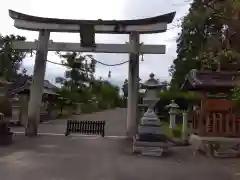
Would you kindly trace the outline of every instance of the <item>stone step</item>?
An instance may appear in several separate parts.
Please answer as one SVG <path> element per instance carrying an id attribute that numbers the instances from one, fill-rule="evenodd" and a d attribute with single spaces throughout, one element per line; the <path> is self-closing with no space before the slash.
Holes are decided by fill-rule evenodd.
<path id="1" fill-rule="evenodd" d="M 133 145 L 133 153 L 140 153 L 141 155 L 150 156 L 162 156 L 162 153 L 167 150 L 165 149 L 167 148 L 155 147 L 151 147 L 137 146 Z"/>
<path id="2" fill-rule="evenodd" d="M 152 156 L 161 157 L 164 151 L 163 149 L 155 149 L 149 150 L 150 149 L 146 150 L 142 150 L 141 154 L 144 156 Z"/>
<path id="3" fill-rule="evenodd" d="M 214 151 L 214 156 L 217 157 L 225 158 L 238 157 L 240 154 L 240 152 L 236 150 L 230 149 L 226 149 L 222 150 Z"/>
<path id="4" fill-rule="evenodd" d="M 154 142 L 140 141 L 135 141 L 134 144 L 135 146 L 150 147 L 156 147 L 167 148 L 171 145 L 170 144 L 163 142 Z"/>

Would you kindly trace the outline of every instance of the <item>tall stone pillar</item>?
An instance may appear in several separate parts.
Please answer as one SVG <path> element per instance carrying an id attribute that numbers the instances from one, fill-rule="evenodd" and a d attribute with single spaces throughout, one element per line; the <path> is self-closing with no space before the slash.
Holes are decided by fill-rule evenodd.
<path id="1" fill-rule="evenodd" d="M 188 113 L 187 112 L 183 112 L 182 115 L 183 119 L 182 128 L 182 139 L 184 143 L 187 143 L 188 141 Z"/>
<path id="2" fill-rule="evenodd" d="M 28 106 L 28 119 L 26 127 L 25 134 L 27 136 L 37 136 L 38 131 L 38 127 L 40 116 L 40 111 L 42 98 L 44 82 L 44 78 L 45 74 L 47 57 L 48 49 L 48 43 L 50 36 L 50 32 L 45 30 L 40 30 L 39 33 L 38 45 L 35 62 L 31 88 L 30 91 L 30 98 Z"/>
<path id="3" fill-rule="evenodd" d="M 139 42 L 140 36 L 139 38 L 139 33 L 135 32 L 132 32 L 130 35 L 130 40 L 129 38 L 130 44 L 134 46 L 134 52 L 129 54 L 129 63 L 128 82 L 128 89 L 127 118 L 127 137 L 130 138 L 131 138 L 136 134 L 138 118 L 137 120 L 138 97 L 138 90 L 139 70 L 139 48 L 140 44 Z"/>
<path id="4" fill-rule="evenodd" d="M 20 115 L 19 113 L 20 117 L 19 115 L 20 124 L 24 126 L 25 128 L 27 124 L 28 114 L 28 108 L 29 98 L 28 94 L 23 94 L 21 95 L 20 96 Z"/>

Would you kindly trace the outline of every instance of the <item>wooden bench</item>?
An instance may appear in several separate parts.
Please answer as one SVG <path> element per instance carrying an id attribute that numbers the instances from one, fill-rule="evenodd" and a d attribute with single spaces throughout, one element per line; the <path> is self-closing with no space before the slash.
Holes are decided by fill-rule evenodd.
<path id="1" fill-rule="evenodd" d="M 105 121 L 84 121 L 72 120 L 68 120 L 67 122 L 67 126 L 65 136 L 67 136 L 71 133 L 91 134 L 98 134 L 102 136 L 103 138 L 105 135 Z"/>

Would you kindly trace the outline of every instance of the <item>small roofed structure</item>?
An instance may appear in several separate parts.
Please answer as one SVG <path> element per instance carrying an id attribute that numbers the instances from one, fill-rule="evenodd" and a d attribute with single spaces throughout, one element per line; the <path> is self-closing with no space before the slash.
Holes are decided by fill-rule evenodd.
<path id="1" fill-rule="evenodd" d="M 237 85 L 240 85 L 240 72 L 218 71 L 220 72 L 212 71 L 206 71 L 208 70 L 203 71 L 199 71 L 195 69 L 192 69 L 188 74 L 182 87 L 182 89 L 191 90 L 191 91 L 214 92 L 228 92 Z"/>
<path id="2" fill-rule="evenodd" d="M 240 79 L 240 72 L 232 72 L 222 71 L 218 72 L 210 71 L 199 71 L 194 69 L 189 72 L 183 85 L 182 89 L 198 92 L 201 100 L 198 107 L 195 108 L 195 110 L 192 124 L 193 132 L 200 136 L 239 137 L 240 137 L 240 117 L 237 116 L 234 111 L 234 107 L 232 101 L 229 97 L 232 89 L 237 85 L 239 85 Z"/>
<path id="3" fill-rule="evenodd" d="M 27 116 L 27 112 L 31 88 L 32 80 L 32 78 L 28 76 L 20 76 L 16 82 L 12 83 L 12 84 L 9 90 L 9 94 L 11 94 L 12 98 L 13 107 L 14 115 L 12 122 L 14 124 L 19 124 L 24 125 L 26 122 Z M 44 84 L 40 114 L 40 121 L 45 121 L 53 119 L 55 119 L 55 112 L 53 112 L 53 107 L 55 106 L 57 98 L 59 98 L 57 93 L 56 92 L 57 87 L 52 84 L 47 80 L 44 80 Z"/>
<path id="4" fill-rule="evenodd" d="M 12 84 L 11 89 L 12 94 L 17 94 L 22 95 L 20 94 L 25 94 L 29 95 L 30 94 L 30 90 L 32 82 L 32 78 L 27 76 L 22 76 L 24 77 L 20 77 L 18 81 Z M 56 97 L 57 95 L 56 91 L 57 87 L 49 82 L 48 80 L 44 80 L 43 98 L 43 100 L 50 97 Z"/>

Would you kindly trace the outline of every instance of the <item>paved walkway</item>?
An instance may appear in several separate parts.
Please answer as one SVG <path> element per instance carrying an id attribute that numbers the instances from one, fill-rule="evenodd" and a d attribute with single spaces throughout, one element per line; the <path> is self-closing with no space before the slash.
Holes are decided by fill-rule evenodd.
<path id="1" fill-rule="evenodd" d="M 82 120 L 106 120 L 107 124 L 106 131 L 107 138 L 95 137 L 62 136 L 65 132 L 66 124 L 66 120 L 60 120 L 52 121 L 48 124 L 40 124 L 40 133 L 47 133 L 53 135 L 43 135 L 33 138 L 26 137 L 22 135 L 14 135 L 14 144 L 6 148 L 0 148 L 0 179 L 7 180 L 80 180 L 153 180 L 211 180 L 215 179 L 220 180 L 240 180 L 240 161 L 237 159 L 212 159 L 199 155 L 192 157 L 191 149 L 187 147 L 174 149 L 171 155 L 161 158 L 145 157 L 132 155 L 131 150 L 132 146 L 127 140 L 119 138 L 109 138 L 109 136 L 125 136 L 126 113 L 126 109 L 115 109 L 77 117 L 76 118 Z M 16 131 L 24 132 L 24 128 L 12 128 Z"/>
<path id="2" fill-rule="evenodd" d="M 93 113 L 91 114 L 74 116 L 73 118 L 75 119 L 82 120 L 105 120 L 106 122 L 106 136 L 125 136 L 126 134 L 126 114 L 127 112 L 125 108 L 119 108 L 112 110 L 108 110 L 101 112 Z M 46 124 L 40 124 L 39 128 L 39 132 L 42 133 L 62 134 L 64 134 L 66 130 L 66 120 L 53 120 Z M 24 128 L 22 127 L 15 127 L 14 126 L 13 131 L 18 132 L 24 132 Z"/>
<path id="3" fill-rule="evenodd" d="M 58 136 L 42 136 L 34 138 L 30 138 L 18 135 L 14 137 L 15 141 L 13 145 L 7 148 L 0 148 L 0 179 L 7 180 L 80 180 L 78 179 L 87 180 L 161 180 L 211 180 L 215 179 L 220 180 L 240 180 L 240 164 L 239 160 L 229 159 L 221 160 L 215 159 L 211 159 L 201 156 L 192 157 L 190 150 L 186 148 L 175 149 L 171 156 L 163 158 L 155 158 L 151 157 L 135 156 L 131 154 L 131 145 L 125 140 L 121 139 L 72 137 Z"/>

